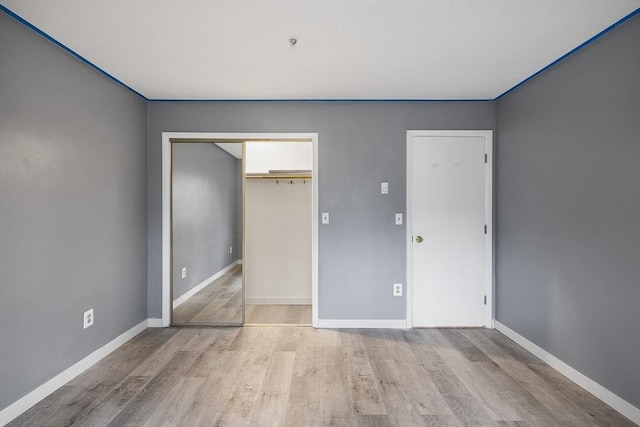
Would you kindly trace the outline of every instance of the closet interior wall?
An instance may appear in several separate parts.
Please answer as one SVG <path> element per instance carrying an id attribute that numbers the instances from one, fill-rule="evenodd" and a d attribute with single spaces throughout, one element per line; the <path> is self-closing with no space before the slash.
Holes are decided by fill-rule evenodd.
<path id="1" fill-rule="evenodd" d="M 312 156 L 311 142 L 248 142 L 246 149 L 245 216 L 245 300 L 247 304 L 311 304 L 312 294 L 311 280 L 312 276 L 311 249 L 312 245 L 312 188 L 310 175 Z"/>

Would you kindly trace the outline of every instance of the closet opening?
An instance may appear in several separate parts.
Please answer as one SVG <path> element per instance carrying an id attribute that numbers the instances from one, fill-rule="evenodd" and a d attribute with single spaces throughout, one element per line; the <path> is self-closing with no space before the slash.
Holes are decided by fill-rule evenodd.
<path id="1" fill-rule="evenodd" d="M 162 325 L 204 325 L 215 326 L 266 325 L 317 326 L 318 231 L 317 134 L 285 134 L 187 133 L 163 132 L 163 240 Z"/>

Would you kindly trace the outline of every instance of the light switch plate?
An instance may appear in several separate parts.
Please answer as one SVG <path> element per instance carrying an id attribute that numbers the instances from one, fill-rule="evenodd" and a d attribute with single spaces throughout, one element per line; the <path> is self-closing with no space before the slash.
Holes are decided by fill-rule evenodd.
<path id="1" fill-rule="evenodd" d="M 389 194 L 389 186 L 388 182 L 381 182 L 381 194 Z"/>
<path id="2" fill-rule="evenodd" d="M 395 225 L 402 225 L 403 223 L 403 214 L 401 213 L 396 213 L 395 216 Z"/>
<path id="3" fill-rule="evenodd" d="M 322 215 L 322 224 L 329 224 L 329 213 L 327 212 L 323 212 Z"/>

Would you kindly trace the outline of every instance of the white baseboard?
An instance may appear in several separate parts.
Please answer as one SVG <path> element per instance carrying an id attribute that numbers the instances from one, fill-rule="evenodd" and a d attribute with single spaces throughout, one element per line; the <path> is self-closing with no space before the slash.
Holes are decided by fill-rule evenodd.
<path id="1" fill-rule="evenodd" d="M 39 402 L 61 387 L 86 370 L 147 328 L 148 320 L 145 320 L 123 333 L 70 367 L 38 387 L 1 411 L 0 412 L 0 426 L 4 426 Z"/>
<path id="2" fill-rule="evenodd" d="M 203 281 L 199 284 L 192 288 L 184 294 L 178 298 L 173 301 L 173 310 L 179 306 L 185 302 L 198 292 L 229 271 L 234 267 L 239 264 L 238 260 L 237 260 L 208 278 Z"/>
<path id="3" fill-rule="evenodd" d="M 164 321 L 160 318 L 149 318 L 147 321 L 147 327 L 151 328 L 164 327 L 163 322 Z"/>
<path id="4" fill-rule="evenodd" d="M 503 324 L 496 320 L 495 323 L 495 329 L 503 334 L 536 356 L 569 379 L 595 396 L 610 406 L 635 423 L 640 425 L 640 409 L 631 404 L 559 359 Z"/>
<path id="5" fill-rule="evenodd" d="M 245 300 L 246 304 L 251 305 L 312 305 L 312 298 L 254 298 L 246 297 Z"/>
<path id="6" fill-rule="evenodd" d="M 406 329 L 406 320 L 402 319 L 379 320 L 373 319 L 318 319 L 318 328 L 368 328 L 391 329 Z"/>

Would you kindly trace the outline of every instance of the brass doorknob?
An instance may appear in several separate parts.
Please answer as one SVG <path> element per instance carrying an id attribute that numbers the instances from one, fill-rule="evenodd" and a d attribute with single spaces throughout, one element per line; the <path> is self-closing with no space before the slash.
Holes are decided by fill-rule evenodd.
<path id="1" fill-rule="evenodd" d="M 422 243 L 423 241 L 423 237 L 419 235 L 416 238 L 416 242 L 418 243 Z"/>

